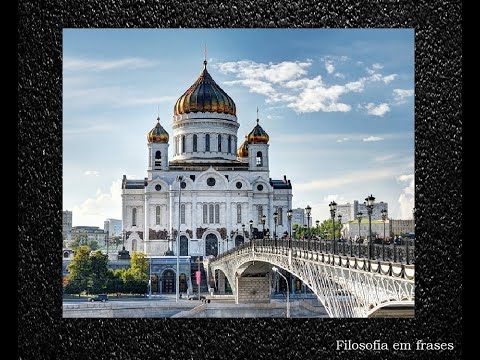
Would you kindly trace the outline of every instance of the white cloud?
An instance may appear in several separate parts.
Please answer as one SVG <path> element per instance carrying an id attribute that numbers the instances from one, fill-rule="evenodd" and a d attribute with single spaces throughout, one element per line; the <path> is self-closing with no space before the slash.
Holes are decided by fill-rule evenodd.
<path id="1" fill-rule="evenodd" d="M 88 170 L 84 172 L 84 175 L 87 176 L 99 176 L 100 174 L 100 172 L 95 170 Z"/>
<path id="2" fill-rule="evenodd" d="M 106 60 L 94 59 L 81 58 L 69 57 L 65 57 L 63 61 L 63 69 L 73 71 L 103 71 L 117 69 L 133 69 L 149 67 L 155 66 L 157 63 L 153 61 L 141 58 L 131 57 L 133 58 L 127 58 Z"/>
<path id="3" fill-rule="evenodd" d="M 331 60 L 327 60 L 327 58 L 324 62 L 325 66 L 325 68 L 329 74 L 331 74 L 335 71 L 335 67 L 333 61 Z"/>
<path id="4" fill-rule="evenodd" d="M 304 61 L 285 61 L 277 64 L 273 63 L 258 63 L 251 60 L 243 60 L 235 62 L 220 63 L 216 65 L 220 72 L 234 75 L 236 79 L 224 82 L 228 85 L 243 85 L 251 92 L 261 94 L 266 97 L 266 103 L 281 103 L 299 113 L 320 112 L 349 112 L 353 106 L 345 102 L 341 101 L 341 97 L 347 93 L 364 91 L 366 84 L 373 82 L 382 82 L 387 83 L 395 79 L 395 74 L 384 76 L 375 71 L 383 67 L 379 64 L 373 64 L 372 69 L 366 68 L 370 75 L 344 84 L 326 84 L 320 75 L 312 77 L 307 76 L 307 69 L 313 64 L 312 60 L 308 59 Z M 335 63 L 347 61 L 348 57 L 335 57 L 329 56 L 321 59 L 330 75 L 335 73 Z M 367 108 L 369 114 L 381 116 L 390 110 L 388 104 L 381 104 L 375 107 L 372 102 L 371 108 Z M 336 78 L 342 78 L 343 74 L 337 73 Z"/>
<path id="5" fill-rule="evenodd" d="M 386 103 L 382 103 L 376 106 L 372 103 L 368 103 L 365 107 L 366 110 L 369 115 L 379 116 L 383 116 L 386 113 L 390 111 L 390 108 L 388 104 Z"/>
<path id="6" fill-rule="evenodd" d="M 368 136 L 370 137 L 364 138 L 361 140 L 364 142 L 371 142 L 382 141 L 385 139 L 381 137 L 372 136 Z"/>
<path id="7" fill-rule="evenodd" d="M 379 70 L 383 68 L 383 65 L 382 65 L 378 63 L 374 63 L 372 66 L 373 69 L 375 70 Z"/>
<path id="8" fill-rule="evenodd" d="M 394 168 L 377 168 L 363 171 L 357 171 L 329 178 L 323 178 L 319 180 L 316 180 L 305 183 L 298 183 L 295 185 L 295 189 L 302 192 L 323 189 L 328 189 L 337 188 L 351 184 L 359 183 L 372 180 L 377 180 L 381 178 L 389 178 L 398 174 L 398 169 Z"/>
<path id="9" fill-rule="evenodd" d="M 342 143 L 350 140 L 350 138 L 346 137 L 339 139 L 336 140 L 337 143 Z"/>
<path id="10" fill-rule="evenodd" d="M 394 101 L 396 104 L 400 104 L 405 102 L 406 100 L 406 98 L 414 96 L 414 90 L 412 89 L 394 89 L 393 92 Z"/>
<path id="11" fill-rule="evenodd" d="M 74 206 L 72 210 L 74 215 L 75 225 L 90 225 L 103 227 L 103 221 L 107 218 L 121 218 L 121 186 L 122 180 L 114 180 L 110 187 L 109 192 L 105 193 L 98 189 L 94 197 L 86 200 L 78 206 Z"/>
<path id="12" fill-rule="evenodd" d="M 333 75 L 336 77 L 343 79 L 345 78 L 345 75 L 342 73 L 337 72 Z"/>
<path id="13" fill-rule="evenodd" d="M 396 157 L 396 155 L 394 154 L 388 154 L 386 155 L 378 156 L 374 158 L 374 161 L 377 162 L 385 162 L 392 159 Z"/>
<path id="14" fill-rule="evenodd" d="M 415 207 L 414 186 L 414 174 L 409 174 L 407 175 L 402 175 L 397 178 L 397 181 L 408 184 L 403 190 L 399 197 L 398 202 L 399 202 L 401 219 L 413 219 L 413 208 Z"/>
<path id="15" fill-rule="evenodd" d="M 396 78 L 397 74 L 392 74 L 382 77 L 382 81 L 386 84 L 390 83 L 392 81 Z"/>

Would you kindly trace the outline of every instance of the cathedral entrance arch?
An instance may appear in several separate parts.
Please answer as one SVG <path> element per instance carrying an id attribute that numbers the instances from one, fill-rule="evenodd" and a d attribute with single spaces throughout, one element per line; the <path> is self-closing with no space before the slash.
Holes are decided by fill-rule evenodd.
<path id="1" fill-rule="evenodd" d="M 240 235 L 237 235 L 235 238 L 235 247 L 242 245 L 244 242 L 244 237 Z"/>
<path id="2" fill-rule="evenodd" d="M 188 239 L 185 235 L 181 235 L 180 238 L 180 256 L 188 256 Z"/>
<path id="3" fill-rule="evenodd" d="M 217 256 L 218 254 L 218 239 L 216 235 L 211 233 L 206 236 L 205 241 L 205 256 L 214 255 L 212 256 Z"/>
<path id="4" fill-rule="evenodd" d="M 175 275 L 174 271 L 169 269 L 170 270 L 166 270 L 163 274 L 163 283 L 162 292 L 165 293 L 174 293 L 175 291 Z"/>

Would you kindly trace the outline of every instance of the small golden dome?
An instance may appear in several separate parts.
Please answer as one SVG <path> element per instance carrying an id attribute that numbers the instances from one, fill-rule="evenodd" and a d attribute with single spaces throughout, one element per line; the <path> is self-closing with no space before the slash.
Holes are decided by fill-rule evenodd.
<path id="1" fill-rule="evenodd" d="M 160 119 L 161 118 L 157 117 L 157 123 L 153 129 L 147 134 L 147 139 L 148 143 L 168 143 L 169 139 L 169 135 L 161 125 L 160 123 Z"/>
<path id="2" fill-rule="evenodd" d="M 246 138 L 245 140 L 238 149 L 237 152 L 237 157 L 241 158 L 245 158 L 248 157 L 248 140 L 246 135 L 245 139 Z"/>
<path id="3" fill-rule="evenodd" d="M 195 82 L 177 101 L 174 107 L 174 114 L 177 115 L 193 112 L 212 112 L 236 115 L 236 107 L 234 102 L 230 96 L 218 86 L 206 69 L 206 59 L 204 62 L 204 68 Z"/>
<path id="4" fill-rule="evenodd" d="M 248 134 L 247 139 L 249 143 L 256 144 L 267 144 L 269 140 L 269 136 L 263 129 L 259 124 L 259 120 L 257 117 L 257 124 L 252 131 Z"/>

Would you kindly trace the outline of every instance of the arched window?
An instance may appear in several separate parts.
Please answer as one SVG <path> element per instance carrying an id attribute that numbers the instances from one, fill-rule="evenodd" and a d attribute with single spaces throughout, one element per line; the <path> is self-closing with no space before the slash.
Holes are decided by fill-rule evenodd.
<path id="1" fill-rule="evenodd" d="M 220 134 L 218 136 L 218 152 L 221 152 L 222 150 L 222 138 Z"/>
<path id="2" fill-rule="evenodd" d="M 160 206 L 156 206 L 155 213 L 155 223 L 156 225 L 160 225 Z"/>
<path id="3" fill-rule="evenodd" d="M 277 210 L 278 216 L 278 225 L 283 225 L 283 210 L 280 206 Z"/>
<path id="4" fill-rule="evenodd" d="M 241 205 L 242 204 L 237 204 L 237 224 L 242 223 Z"/>
<path id="5" fill-rule="evenodd" d="M 220 209 L 218 204 L 216 204 L 215 207 L 215 223 L 219 224 L 220 222 Z"/>
<path id="6" fill-rule="evenodd" d="M 137 214 L 137 210 L 138 209 L 134 208 L 132 210 L 132 226 L 136 226 Z"/>
<path id="7" fill-rule="evenodd" d="M 228 153 L 232 153 L 231 148 L 231 139 L 232 141 L 231 136 L 230 134 L 228 137 L 228 146 L 227 144 L 228 148 Z"/>
<path id="8" fill-rule="evenodd" d="M 181 224 L 185 224 L 185 204 L 181 204 L 180 212 Z"/>
<path id="9" fill-rule="evenodd" d="M 156 151 L 155 154 L 155 166 L 161 166 L 161 151 Z"/>
<path id="10" fill-rule="evenodd" d="M 233 138 L 233 145 L 232 154 L 236 155 L 234 154 L 236 154 L 237 144 L 237 140 L 235 136 Z"/>
<path id="11" fill-rule="evenodd" d="M 256 161 L 256 166 L 263 166 L 262 152 L 258 151 L 260 152 L 257 152 Z"/>
<path id="12" fill-rule="evenodd" d="M 207 207 L 208 208 L 206 204 L 204 204 L 203 207 L 203 223 L 206 224 L 208 220 L 208 211 Z"/>
<path id="13" fill-rule="evenodd" d="M 197 152 L 197 136 L 195 133 L 193 136 L 193 152 Z"/>
<path id="14" fill-rule="evenodd" d="M 215 205 L 211 204 L 209 206 L 209 223 L 213 224 L 214 222 L 214 206 Z"/>
<path id="15" fill-rule="evenodd" d="M 132 251 L 137 251 L 137 241 L 138 240 L 134 239 L 132 241 Z"/>
<path id="16" fill-rule="evenodd" d="M 208 134 L 206 134 L 205 141 L 205 149 L 206 153 L 208 151 L 209 153 L 210 149 L 210 135 Z"/>
<path id="17" fill-rule="evenodd" d="M 262 224 L 263 208 L 262 204 L 257 206 L 258 210 L 258 224 Z"/>
<path id="18" fill-rule="evenodd" d="M 185 144 L 186 146 L 185 139 L 185 135 L 182 135 L 181 140 L 181 145 L 182 153 L 185 153 Z"/>
<path id="19" fill-rule="evenodd" d="M 69 257 L 69 253 L 70 252 L 66 251 L 64 253 L 64 258 L 68 258 Z"/>

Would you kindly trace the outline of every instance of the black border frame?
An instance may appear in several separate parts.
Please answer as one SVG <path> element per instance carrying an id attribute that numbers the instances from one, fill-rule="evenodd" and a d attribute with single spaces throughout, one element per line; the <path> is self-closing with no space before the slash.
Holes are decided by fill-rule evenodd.
<path id="1" fill-rule="evenodd" d="M 462 276 L 463 220 L 462 177 L 463 173 L 462 116 L 462 1 L 422 1 L 380 0 L 367 2 L 344 0 L 332 4 L 307 0 L 269 2 L 265 0 L 228 2 L 206 0 L 189 3 L 171 0 L 120 1 L 62 0 L 29 1 L 19 0 L 17 17 L 18 83 L 18 211 L 17 345 L 18 359 L 238 359 L 254 357 L 258 359 L 403 359 L 462 359 Z M 410 319 L 232 319 L 62 319 L 61 253 L 62 179 L 62 29 L 69 27 L 175 28 L 180 27 L 247 27 L 251 28 L 276 27 L 382 27 L 415 28 L 415 129 L 416 231 L 418 241 L 416 260 L 416 318 Z M 422 341 L 452 343 L 455 349 L 443 351 L 337 351 L 334 344 L 337 339 L 368 342 L 378 339 L 385 343 Z"/>

